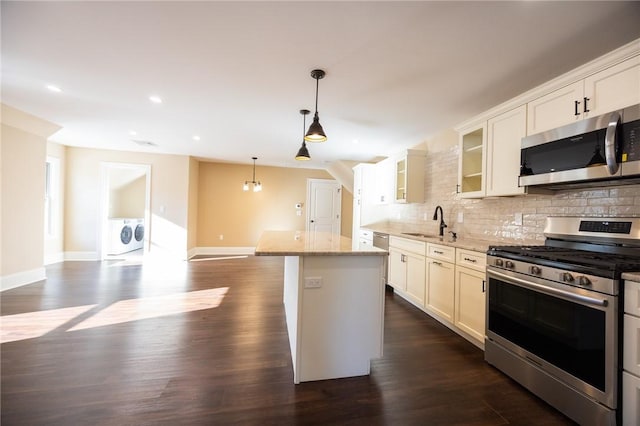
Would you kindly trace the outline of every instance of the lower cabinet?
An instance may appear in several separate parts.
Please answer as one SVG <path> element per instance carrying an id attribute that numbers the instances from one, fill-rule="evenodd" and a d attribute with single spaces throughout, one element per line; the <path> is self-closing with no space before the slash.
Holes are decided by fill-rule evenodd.
<path id="1" fill-rule="evenodd" d="M 425 290 L 425 249 L 426 245 L 424 242 L 399 238 L 391 236 L 389 241 L 390 245 L 389 252 L 388 284 L 394 288 L 400 295 L 414 304 L 422 308 L 424 306 Z"/>
<path id="2" fill-rule="evenodd" d="M 454 324 L 463 331 L 480 342 L 484 342 L 485 332 L 485 307 L 486 299 L 485 273 L 476 270 L 461 266 L 456 266 L 455 273 L 455 307 L 456 305 Z"/>
<path id="3" fill-rule="evenodd" d="M 622 389 L 622 426 L 638 425 L 638 419 L 640 419 L 640 282 L 626 281 L 624 287 L 625 296 L 624 303 L 623 328 L 623 358 Z"/>
<path id="4" fill-rule="evenodd" d="M 453 322 L 454 308 L 454 264 L 447 262 L 429 258 L 428 263 L 427 299 L 425 308 L 446 321 Z"/>
<path id="5" fill-rule="evenodd" d="M 622 383 L 623 403 L 622 426 L 636 426 L 638 421 L 640 418 L 640 378 L 625 371 L 622 372 Z"/>
<path id="6" fill-rule="evenodd" d="M 394 247 L 390 246 L 389 251 L 388 274 L 388 284 L 396 290 L 405 291 L 406 289 L 406 277 L 407 275 L 406 266 L 404 262 L 404 253 L 400 250 Z"/>
<path id="7" fill-rule="evenodd" d="M 388 284 L 393 287 L 396 293 L 418 307 L 480 348 L 484 348 L 485 329 L 486 291 L 485 280 L 486 257 L 485 253 L 433 243 L 429 243 L 398 237 L 390 236 Z"/>
<path id="8" fill-rule="evenodd" d="M 406 253 L 407 271 L 406 291 L 411 301 L 420 306 L 424 306 L 425 296 L 425 257 L 410 253 Z"/>

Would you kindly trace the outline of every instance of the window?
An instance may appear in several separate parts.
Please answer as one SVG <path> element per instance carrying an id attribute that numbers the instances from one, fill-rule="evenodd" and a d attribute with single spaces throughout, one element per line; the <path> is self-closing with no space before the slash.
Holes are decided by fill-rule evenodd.
<path id="1" fill-rule="evenodd" d="M 45 210 L 44 214 L 45 222 L 45 235 L 50 238 L 54 238 L 58 236 L 59 232 L 59 205 L 60 183 L 60 162 L 58 158 L 52 157 L 48 157 L 45 166 Z"/>

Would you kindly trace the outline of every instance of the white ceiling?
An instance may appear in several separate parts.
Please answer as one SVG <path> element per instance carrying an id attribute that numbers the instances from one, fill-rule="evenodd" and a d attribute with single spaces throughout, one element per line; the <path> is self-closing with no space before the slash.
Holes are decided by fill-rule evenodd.
<path id="1" fill-rule="evenodd" d="M 218 161 L 251 163 L 251 156 L 259 157 L 258 164 L 323 168 L 335 160 L 365 161 L 417 145 L 433 135 L 620 46 L 640 37 L 640 2 L 396 2 L 242 2 L 13 2 L 1 1 L 2 102 L 63 126 L 51 139 L 66 145 L 190 155 Z M 302 107 L 314 111 L 315 81 L 309 75 L 313 68 L 323 68 L 327 74 L 319 83 L 319 114 L 329 140 L 322 144 L 307 144 L 313 160 L 303 164 L 292 159 L 302 142 Z M 132 139 L 152 141 L 156 148 L 133 144 Z M 147 100 L 151 94 L 163 98 L 161 106 Z M 48 83 L 61 87 L 62 94 L 46 90 Z"/>

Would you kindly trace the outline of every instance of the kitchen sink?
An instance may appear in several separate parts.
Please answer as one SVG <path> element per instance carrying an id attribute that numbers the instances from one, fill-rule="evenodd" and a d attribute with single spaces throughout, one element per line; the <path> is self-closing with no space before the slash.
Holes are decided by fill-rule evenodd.
<path id="1" fill-rule="evenodd" d="M 440 238 L 435 235 L 426 234 L 417 232 L 404 232 L 403 235 L 407 235 L 416 237 L 427 238 Z"/>

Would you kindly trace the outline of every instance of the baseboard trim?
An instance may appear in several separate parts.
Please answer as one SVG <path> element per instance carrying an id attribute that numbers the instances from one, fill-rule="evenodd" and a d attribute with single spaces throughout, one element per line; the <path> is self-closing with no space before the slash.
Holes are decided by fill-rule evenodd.
<path id="1" fill-rule="evenodd" d="M 254 255 L 255 251 L 255 247 L 196 247 L 188 251 L 188 257 L 189 259 L 195 256 L 200 255 Z"/>
<path id="2" fill-rule="evenodd" d="M 99 260 L 97 252 L 64 252 L 64 261 L 97 261 Z"/>
<path id="3" fill-rule="evenodd" d="M 34 283 L 35 282 L 41 281 L 46 279 L 46 271 L 44 267 L 31 270 L 0 277 L 0 291 L 3 291 Z"/>
<path id="4" fill-rule="evenodd" d="M 64 252 L 60 252 L 50 255 L 45 255 L 44 264 L 45 265 L 49 265 L 62 262 L 65 260 L 65 254 Z"/>

